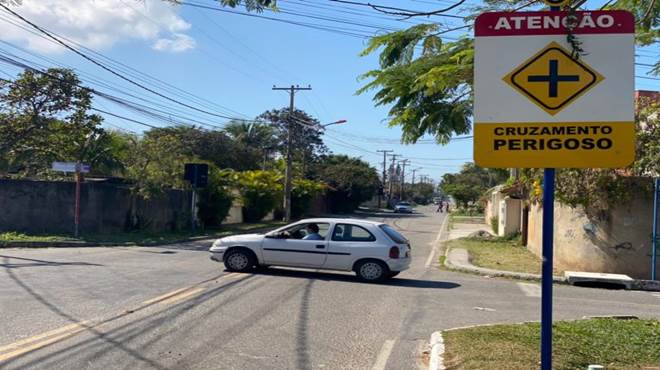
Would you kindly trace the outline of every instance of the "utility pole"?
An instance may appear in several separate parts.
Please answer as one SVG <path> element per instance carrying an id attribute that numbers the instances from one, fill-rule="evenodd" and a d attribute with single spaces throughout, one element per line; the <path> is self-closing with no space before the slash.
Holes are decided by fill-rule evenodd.
<path id="1" fill-rule="evenodd" d="M 394 176 L 391 176 L 389 180 L 388 200 L 388 205 L 390 204 L 392 196 L 393 188 L 393 182 Z M 391 154 L 392 159 L 392 163 L 391 168 L 395 169 L 394 165 L 396 161 L 396 158 L 401 155 L 393 154 Z"/>
<path id="2" fill-rule="evenodd" d="M 382 182 L 382 186 L 384 187 L 386 183 L 386 177 L 387 179 L 386 170 L 387 153 L 393 152 L 393 150 L 377 150 L 377 152 L 382 152 L 383 154 L 383 163 Z M 380 191 L 379 190 L 378 199 L 378 208 L 381 208 L 381 201 L 382 195 Z"/>
<path id="3" fill-rule="evenodd" d="M 279 87 L 273 86 L 272 90 L 281 90 L 288 91 L 290 96 L 290 104 L 287 128 L 286 162 L 285 179 L 285 187 L 283 204 L 284 212 L 284 221 L 288 222 L 291 218 L 291 202 L 292 180 L 292 142 L 294 118 L 293 116 L 294 112 L 294 99 L 296 91 L 305 90 L 312 90 L 311 86 L 305 87 L 300 87 L 297 85 L 292 85 L 289 87 Z"/>
<path id="4" fill-rule="evenodd" d="M 414 187 L 415 183 L 415 178 L 416 172 L 424 168 L 420 167 L 418 168 L 416 168 L 411 171 L 413 171 L 412 180 L 412 185 L 410 186 Z"/>
<path id="5" fill-rule="evenodd" d="M 406 159 L 399 162 L 402 163 L 402 173 L 401 177 L 400 190 L 401 200 L 404 201 L 405 199 L 404 195 L 405 187 L 405 170 L 406 166 L 409 161 L 410 160 Z"/>

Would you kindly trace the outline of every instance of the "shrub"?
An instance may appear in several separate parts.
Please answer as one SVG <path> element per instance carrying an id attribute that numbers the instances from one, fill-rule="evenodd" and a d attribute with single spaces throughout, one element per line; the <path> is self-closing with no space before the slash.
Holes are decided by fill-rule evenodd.
<path id="1" fill-rule="evenodd" d="M 207 187 L 202 189 L 199 193 L 198 208 L 198 215 L 199 219 L 205 227 L 220 226 L 226 217 L 232 205 L 233 197 L 231 194 L 230 182 L 228 180 L 218 168 L 214 166 L 210 166 L 209 171 L 209 182 Z"/>
<path id="2" fill-rule="evenodd" d="M 293 179 L 291 217 L 295 219 L 300 218 L 309 210 L 311 200 L 316 196 L 323 193 L 326 189 L 326 185 L 324 183 L 311 180 L 301 179 Z"/>
<path id="3" fill-rule="evenodd" d="M 259 170 L 255 171 L 234 172 L 231 176 L 241 195 L 243 202 L 243 218 L 244 222 L 257 222 L 261 220 L 270 212 L 274 210 L 282 196 L 282 177 L 279 173 L 272 171 L 264 171 Z"/>
<path id="4" fill-rule="evenodd" d="M 491 227 L 495 235 L 498 235 L 499 227 L 499 218 L 497 217 L 492 217 L 490 220 Z"/>

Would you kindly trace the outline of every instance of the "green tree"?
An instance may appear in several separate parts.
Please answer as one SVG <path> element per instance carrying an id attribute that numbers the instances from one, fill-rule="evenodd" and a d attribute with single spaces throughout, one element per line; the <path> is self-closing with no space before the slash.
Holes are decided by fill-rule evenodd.
<path id="1" fill-rule="evenodd" d="M 92 103 L 91 91 L 79 86 L 80 82 L 75 73 L 66 69 L 49 69 L 45 74 L 27 70 L 20 74 L 15 81 L 1 80 L 0 85 L 0 155 L 2 167 L 0 171 L 32 176 L 41 175 L 47 172 L 53 161 L 77 161 L 90 163 L 94 166 L 102 161 L 109 165 L 110 159 L 106 145 L 108 141 L 107 134 L 100 126 L 103 120 L 100 116 L 88 113 Z"/>
<path id="2" fill-rule="evenodd" d="M 443 30 L 453 26 L 439 22 L 415 25 L 405 30 L 397 31 L 373 37 L 363 52 L 363 56 L 379 52 L 379 68 L 363 74 L 360 78 L 369 80 L 357 93 L 375 90 L 373 100 L 376 106 L 389 106 L 389 125 L 401 127 L 403 143 L 413 143 L 424 135 L 433 135 L 438 143 L 445 144 L 452 135 L 467 134 L 470 130 L 470 118 L 472 114 L 474 51 L 473 37 L 463 36 L 455 41 L 442 40 Z M 660 2 L 653 0 L 619 0 L 608 3 L 607 9 L 627 9 L 637 16 L 637 45 L 651 45 L 659 40 Z M 483 11 L 516 10 L 532 4 L 525 0 L 487 0 L 479 7 L 472 9 L 473 14 L 466 18 L 471 20 Z M 660 72 L 660 64 L 656 64 L 655 73 Z M 576 0 L 573 4 L 583 2 Z"/>
<path id="3" fill-rule="evenodd" d="M 268 171 L 256 170 L 254 171 L 245 171 L 241 172 L 227 171 L 226 175 L 240 193 L 243 204 L 243 218 L 245 222 L 257 222 L 261 220 L 270 212 L 274 210 L 281 200 L 283 187 L 282 182 L 282 175 L 274 171 Z"/>
<path id="4" fill-rule="evenodd" d="M 138 136 L 129 136 L 129 147 L 124 162 L 125 174 L 126 178 L 132 181 L 136 193 L 146 198 L 158 195 L 169 189 L 185 189 L 187 185 L 183 178 L 185 163 L 193 162 L 194 158 L 189 155 L 189 151 L 176 135 L 159 134 L 155 136 L 148 131 L 141 140 Z"/>
<path id="5" fill-rule="evenodd" d="M 312 201 L 314 197 L 319 195 L 326 191 L 327 187 L 324 183 L 306 179 L 293 179 L 292 196 L 292 218 L 296 219 L 304 216 L 306 212 L 308 212 Z"/>
<path id="6" fill-rule="evenodd" d="M 240 141 L 234 140 L 224 132 L 220 131 L 211 131 L 192 126 L 175 126 L 171 127 L 159 128 L 149 130 L 146 135 L 153 138 L 162 136 L 175 138 L 181 143 L 181 150 L 188 156 L 211 162 L 218 167 L 222 169 L 249 170 L 259 168 L 260 159 L 260 155 L 241 143 Z"/>
<path id="7" fill-rule="evenodd" d="M 233 139 L 245 148 L 252 151 L 262 158 L 262 163 L 261 169 L 266 169 L 266 164 L 271 161 L 271 157 L 275 154 L 278 147 L 278 139 L 274 128 L 267 124 L 256 122 L 236 121 L 232 121 L 225 127 L 224 131 Z"/>
<path id="8" fill-rule="evenodd" d="M 443 193 L 452 196 L 456 201 L 464 207 L 468 209 L 469 204 L 477 201 L 488 189 L 505 182 L 508 178 L 508 174 L 507 170 L 501 169 L 487 169 L 479 167 L 472 163 L 466 163 L 458 174 L 444 174 L 439 186 Z"/>
<path id="9" fill-rule="evenodd" d="M 199 219 L 205 227 L 215 227 L 220 226 L 228 214 L 234 199 L 232 195 L 232 184 L 223 171 L 219 169 L 214 165 L 209 165 L 209 179 L 207 187 L 203 188 L 199 191 L 198 212 Z"/>
<path id="10" fill-rule="evenodd" d="M 323 132 L 319 128 L 320 122 L 302 110 L 295 109 L 292 118 L 293 122 L 292 127 L 292 154 L 294 161 L 300 164 L 301 172 L 306 176 L 311 164 L 315 162 L 320 156 L 328 151 L 322 139 Z M 256 119 L 272 123 L 277 140 L 277 149 L 283 156 L 286 152 L 289 118 L 289 108 L 283 108 L 278 110 L 271 110 L 263 113 Z"/>
<path id="11" fill-rule="evenodd" d="M 418 183 L 411 186 L 410 191 L 410 196 L 415 203 L 424 205 L 428 204 L 432 201 L 435 191 L 434 186 L 429 183 Z"/>
<path id="12" fill-rule="evenodd" d="M 345 155 L 328 155 L 320 158 L 313 168 L 313 172 L 316 179 L 323 182 L 328 185 L 328 190 L 327 195 L 330 212 L 343 213 L 354 211 L 362 203 L 372 198 L 376 193 L 379 180 L 377 170 L 358 158 L 352 158 Z"/>

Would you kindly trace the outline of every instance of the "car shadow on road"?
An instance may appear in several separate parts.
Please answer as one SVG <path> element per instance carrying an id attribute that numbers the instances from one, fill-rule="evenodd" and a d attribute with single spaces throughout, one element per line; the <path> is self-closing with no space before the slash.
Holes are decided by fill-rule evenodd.
<path id="1" fill-rule="evenodd" d="M 338 273 L 328 272 L 297 270 L 269 267 L 271 268 L 259 270 L 257 274 L 262 275 L 288 277 L 328 281 L 336 281 L 363 284 L 371 284 L 359 280 L 356 276 L 352 275 Z M 391 279 L 377 284 L 377 285 L 401 287 L 433 289 L 452 289 L 460 287 L 460 284 L 445 281 L 423 280 L 396 277 Z"/>

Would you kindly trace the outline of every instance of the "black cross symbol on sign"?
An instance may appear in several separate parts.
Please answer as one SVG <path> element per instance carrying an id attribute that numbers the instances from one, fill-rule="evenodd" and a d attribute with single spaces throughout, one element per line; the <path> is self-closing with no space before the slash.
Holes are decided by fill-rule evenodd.
<path id="1" fill-rule="evenodd" d="M 558 60 L 552 58 L 549 62 L 549 75 L 536 75 L 528 76 L 528 82 L 548 82 L 548 93 L 549 97 L 556 98 L 558 94 L 558 86 L 560 82 L 578 82 L 581 78 L 577 75 L 560 75 L 558 69 Z"/>

